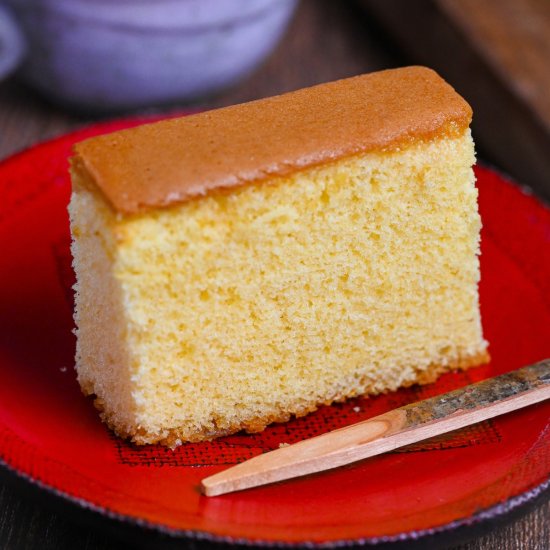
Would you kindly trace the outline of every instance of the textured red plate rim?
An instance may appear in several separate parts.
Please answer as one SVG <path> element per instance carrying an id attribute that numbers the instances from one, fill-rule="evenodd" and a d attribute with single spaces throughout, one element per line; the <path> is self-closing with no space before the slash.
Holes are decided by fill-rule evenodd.
<path id="1" fill-rule="evenodd" d="M 520 510 L 522 511 L 538 501 L 539 497 L 547 499 L 550 495 L 550 479 L 531 489 L 513 497 L 504 502 L 478 512 L 471 516 L 429 529 L 407 531 L 395 535 L 380 537 L 370 537 L 322 542 L 311 541 L 291 542 L 223 536 L 219 536 L 206 531 L 173 529 L 169 527 L 142 519 L 122 514 L 94 504 L 84 499 L 77 498 L 11 467 L 0 458 L 0 466 L 7 474 L 35 487 L 53 498 L 78 507 L 85 512 L 89 512 L 130 527 L 143 529 L 178 540 L 187 539 L 224 544 L 278 548 L 337 548 L 357 546 L 390 546 L 394 543 L 425 541 L 437 535 L 444 535 L 455 531 L 460 528 L 466 528 L 497 519 L 505 519 Z"/>
<path id="2" fill-rule="evenodd" d="M 505 516 L 515 510 L 535 501 L 550 488 L 550 478 L 538 485 L 493 506 L 478 511 L 472 515 L 431 528 L 406 531 L 392 535 L 377 537 L 362 537 L 322 542 L 312 541 L 288 542 L 288 541 L 227 536 L 221 536 L 208 531 L 177 529 L 137 517 L 120 513 L 67 493 L 21 470 L 14 468 L 0 457 L 0 466 L 8 473 L 22 479 L 54 496 L 76 505 L 82 509 L 92 511 L 126 524 L 143 528 L 175 538 L 186 538 L 216 542 L 237 544 L 285 547 L 312 547 L 333 548 L 354 545 L 373 545 L 396 542 L 411 541 L 437 534 L 455 530 L 460 527 L 471 526 L 490 519 Z M 63 141 L 69 138 L 81 138 L 97 133 L 102 130 L 107 131 L 117 127 L 120 123 L 107 122 L 90 128 L 85 128 L 35 146 L 3 160 L 0 164 L 13 160 L 45 145 Z M 506 176 L 502 176 L 508 183 L 512 183 Z M 529 190 L 523 186 L 522 190 L 530 194 Z M 146 122 L 150 119 L 141 119 L 137 122 Z"/>

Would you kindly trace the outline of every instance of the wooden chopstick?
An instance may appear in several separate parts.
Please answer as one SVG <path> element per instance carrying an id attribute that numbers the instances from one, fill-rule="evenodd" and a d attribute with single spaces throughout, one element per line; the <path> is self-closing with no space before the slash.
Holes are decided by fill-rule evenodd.
<path id="1" fill-rule="evenodd" d="M 405 406 L 367 420 L 285 447 L 258 456 L 202 480 L 201 489 L 206 496 L 215 496 L 331 469 L 386 452 L 534 404 L 550 398 L 550 358 L 538 363 L 438 396 Z"/>

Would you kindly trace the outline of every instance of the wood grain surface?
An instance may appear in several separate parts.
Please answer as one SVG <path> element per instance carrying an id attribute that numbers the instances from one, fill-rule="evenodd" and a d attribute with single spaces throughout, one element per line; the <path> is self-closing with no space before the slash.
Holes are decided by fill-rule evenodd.
<path id="1" fill-rule="evenodd" d="M 403 53 L 389 36 L 351 0 L 303 0 L 299 10 L 283 41 L 263 66 L 239 85 L 215 97 L 205 99 L 198 105 L 206 108 L 236 103 L 354 74 L 398 66 L 421 61 L 409 52 Z M 76 548 L 84 550 L 122 550 L 139 547 L 160 547 L 158 541 L 144 536 L 139 544 L 121 542 L 115 533 L 77 521 L 38 498 L 24 494 L 19 484 L 16 488 L 0 482 L 0 550 L 72 550 Z M 44 100 L 18 81 L 0 82 L 0 159 L 21 149 L 89 123 L 93 119 L 85 115 L 70 113 Z M 522 518 L 512 522 L 488 523 L 484 528 L 490 532 L 472 541 L 451 546 L 452 550 L 547 550 L 550 537 L 550 503 L 546 498 Z M 178 548 L 225 548 L 213 544 L 184 541 Z M 176 105 L 162 110 L 183 109 L 186 105 Z"/>
<path id="2" fill-rule="evenodd" d="M 537 116 L 541 118 L 545 126 L 550 129 L 550 56 L 550 2 L 543 0 L 437 0 L 443 10 L 464 32 L 475 46 L 480 56 L 484 57 L 495 73 L 499 74 L 502 78 Z"/>

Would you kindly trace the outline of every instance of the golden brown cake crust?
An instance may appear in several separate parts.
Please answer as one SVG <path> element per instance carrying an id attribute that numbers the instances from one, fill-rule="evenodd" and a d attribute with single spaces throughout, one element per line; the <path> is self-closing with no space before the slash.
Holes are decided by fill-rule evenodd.
<path id="1" fill-rule="evenodd" d="M 356 388 L 350 387 L 345 391 L 322 402 L 313 402 L 289 412 L 280 410 L 279 413 L 251 419 L 245 422 L 228 426 L 221 430 L 213 431 L 195 432 L 191 436 L 182 429 L 171 429 L 163 436 L 151 434 L 142 429 L 130 430 L 118 424 L 114 416 L 105 411 L 101 399 L 95 399 L 94 404 L 101 413 L 102 420 L 119 436 L 138 444 L 160 444 L 172 448 L 184 442 L 193 442 L 208 441 L 219 437 L 236 433 L 243 430 L 249 433 L 255 433 L 263 431 L 271 423 L 286 422 L 292 417 L 301 417 L 313 412 L 323 405 L 330 405 L 335 402 L 341 402 L 360 395 L 372 395 L 379 393 L 369 388 L 365 380 L 359 379 Z M 489 351 L 485 350 L 469 357 L 462 357 L 447 365 L 434 364 L 423 370 L 418 370 L 415 377 L 403 383 L 400 387 L 406 387 L 416 384 L 428 384 L 433 382 L 443 373 L 455 370 L 465 370 L 469 368 L 488 363 L 490 359 Z M 358 387 L 366 387 L 366 391 L 358 392 Z"/>
<path id="2" fill-rule="evenodd" d="M 283 95 L 185 117 L 164 121 L 89 139 L 76 145 L 72 166 L 83 178 L 100 189 L 114 209 L 124 214 L 131 214 L 188 200 L 218 189 L 230 188 L 276 176 L 281 176 L 303 169 L 365 152 L 394 150 L 419 140 L 430 140 L 437 136 L 460 135 L 469 125 L 472 113 L 468 104 L 432 70 L 422 67 L 408 67 L 363 75 L 296 91 Z"/>

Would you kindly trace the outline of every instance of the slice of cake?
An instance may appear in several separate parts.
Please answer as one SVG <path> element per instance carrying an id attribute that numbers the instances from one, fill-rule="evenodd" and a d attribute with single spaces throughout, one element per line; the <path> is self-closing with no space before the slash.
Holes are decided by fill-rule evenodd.
<path id="1" fill-rule="evenodd" d="M 480 221 L 473 176 L 474 151 L 469 129 L 471 110 L 465 101 L 433 71 L 418 66 L 355 77 L 259 101 L 149 125 L 90 139 L 77 145 L 72 160 L 73 193 L 70 206 L 76 288 L 77 372 L 83 392 L 94 395 L 103 418 L 117 433 L 139 443 L 160 443 L 173 446 L 185 441 L 202 441 L 243 429 L 252 432 L 347 397 L 391 391 L 403 386 L 433 381 L 443 371 L 477 365 L 487 360 L 478 307 Z"/>

